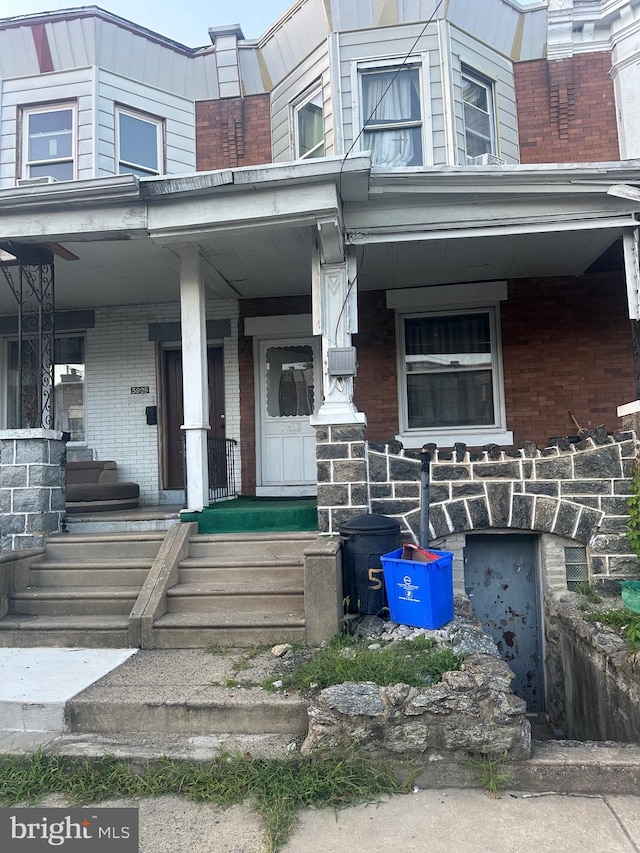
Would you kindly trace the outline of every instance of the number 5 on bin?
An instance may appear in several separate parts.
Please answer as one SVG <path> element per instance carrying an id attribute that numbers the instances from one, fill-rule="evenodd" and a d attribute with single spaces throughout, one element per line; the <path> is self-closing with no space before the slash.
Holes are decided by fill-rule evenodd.
<path id="1" fill-rule="evenodd" d="M 369 568 L 368 574 L 369 580 L 369 586 L 371 589 L 378 590 L 382 588 L 382 581 L 381 577 L 375 576 L 383 572 L 383 568 Z"/>

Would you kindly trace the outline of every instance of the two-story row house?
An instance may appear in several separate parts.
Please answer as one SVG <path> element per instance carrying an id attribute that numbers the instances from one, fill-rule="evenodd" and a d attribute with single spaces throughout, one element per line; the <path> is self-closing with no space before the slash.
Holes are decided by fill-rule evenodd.
<path id="1" fill-rule="evenodd" d="M 638 226 L 640 171 L 637 67 L 640 60 L 640 4 L 634 0 L 520 2 L 516 0 L 396 0 L 392 3 L 296 0 L 259 40 L 245 40 L 240 26 L 212 27 L 206 47 L 189 48 L 94 6 L 0 20 L 0 343 L 1 421 L 6 430 L 43 427 L 67 432 L 69 458 L 116 459 L 123 478 L 140 483 L 142 504 L 181 503 L 196 513 L 228 488 L 233 453 L 232 492 L 262 496 L 317 496 L 321 532 L 332 532 L 352 514 L 389 509 L 375 500 L 404 496 L 391 482 L 377 487 L 362 460 L 374 445 L 402 454 L 434 443 L 441 451 L 517 453 L 527 440 L 543 448 L 550 437 L 577 435 L 602 424 L 610 434 L 621 428 L 616 408 L 637 398 Z"/>

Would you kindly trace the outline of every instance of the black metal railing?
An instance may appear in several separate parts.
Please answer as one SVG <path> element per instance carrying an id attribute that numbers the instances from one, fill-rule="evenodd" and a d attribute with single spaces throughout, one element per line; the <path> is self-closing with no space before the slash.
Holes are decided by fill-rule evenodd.
<path id="1" fill-rule="evenodd" d="M 209 479 L 209 500 L 215 500 L 236 496 L 235 461 L 235 448 L 238 442 L 234 439 L 208 437 L 207 442 L 208 467 Z"/>

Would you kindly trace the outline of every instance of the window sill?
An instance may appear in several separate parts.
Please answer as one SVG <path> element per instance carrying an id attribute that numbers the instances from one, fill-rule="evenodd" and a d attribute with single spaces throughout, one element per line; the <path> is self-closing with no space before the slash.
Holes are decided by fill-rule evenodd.
<path id="1" fill-rule="evenodd" d="M 463 443 L 472 447 L 480 447 L 490 443 L 502 446 L 511 446 L 513 442 L 513 435 L 512 431 L 496 429 L 495 430 L 458 432 L 452 431 L 441 432 L 435 431 L 407 432 L 399 434 L 395 438 L 402 443 L 405 448 L 410 449 L 420 448 L 426 444 L 433 443 L 440 448 L 452 448 L 455 443 Z"/>

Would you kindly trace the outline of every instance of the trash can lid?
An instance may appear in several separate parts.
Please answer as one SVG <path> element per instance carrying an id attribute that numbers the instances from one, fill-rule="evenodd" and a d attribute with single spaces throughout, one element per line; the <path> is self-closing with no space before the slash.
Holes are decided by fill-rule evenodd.
<path id="1" fill-rule="evenodd" d="M 366 533 L 395 533 L 399 532 L 401 526 L 397 519 L 382 515 L 372 514 L 364 514 L 351 519 L 339 526 L 339 532 L 348 534 L 361 532 Z"/>

